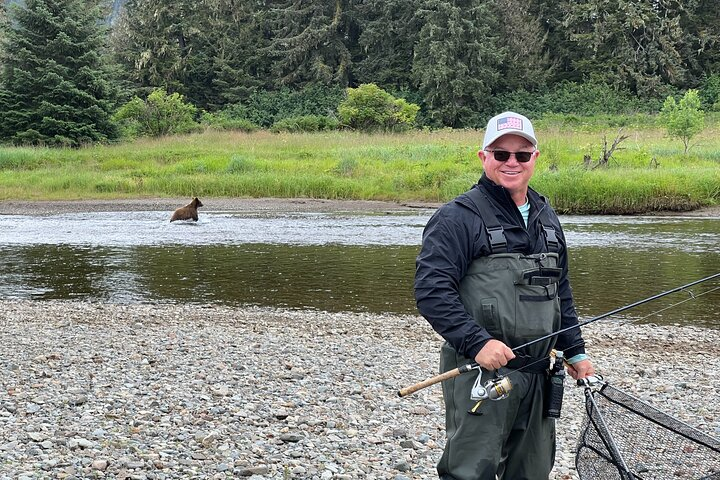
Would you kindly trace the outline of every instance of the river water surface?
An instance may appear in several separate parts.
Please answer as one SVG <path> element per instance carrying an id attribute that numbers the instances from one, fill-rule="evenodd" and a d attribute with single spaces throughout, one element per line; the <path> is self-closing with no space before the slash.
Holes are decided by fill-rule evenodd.
<path id="1" fill-rule="evenodd" d="M 415 257 L 420 247 L 422 230 L 433 211 L 413 210 L 387 213 L 329 213 L 203 212 L 199 223 L 168 222 L 168 212 L 78 213 L 41 216 L 0 214 L 0 299 L 79 299 L 102 302 L 182 302 L 264 306 L 339 311 L 382 312 L 416 314 L 412 290 Z M 579 313 L 586 319 L 720 271 L 720 218 L 654 217 L 564 216 L 562 220 L 570 250 L 571 279 Z M 720 329 L 720 281 L 713 280 L 619 315 L 618 320 L 676 324 L 693 324 Z"/>

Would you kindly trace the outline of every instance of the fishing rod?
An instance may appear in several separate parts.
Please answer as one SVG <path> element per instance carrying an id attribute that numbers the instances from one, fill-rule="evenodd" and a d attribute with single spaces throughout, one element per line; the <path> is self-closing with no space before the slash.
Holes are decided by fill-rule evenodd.
<path id="1" fill-rule="evenodd" d="M 552 333 L 538 338 L 524 344 L 510 349 L 514 352 L 540 342 L 554 337 L 571 330 L 576 329 L 605 318 L 653 301 L 671 294 L 716 278 L 720 277 L 720 272 L 712 275 L 666 291 L 613 310 L 572 326 L 564 328 Z M 400 397 L 404 397 L 424 388 L 455 377 L 461 374 L 480 369 L 480 365 L 475 362 L 472 362 L 454 369 L 435 376 L 413 385 L 401 389 L 397 392 Z M 502 385 L 497 385 L 496 390 L 499 397 L 507 393 L 502 391 L 507 389 Z M 494 392 L 490 392 L 491 399 Z"/>

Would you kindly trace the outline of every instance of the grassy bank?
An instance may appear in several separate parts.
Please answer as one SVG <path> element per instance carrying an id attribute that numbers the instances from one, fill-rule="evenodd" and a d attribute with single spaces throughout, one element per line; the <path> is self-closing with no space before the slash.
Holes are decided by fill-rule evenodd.
<path id="1" fill-rule="evenodd" d="M 482 131 L 438 131 L 391 135 L 371 135 L 343 132 L 295 134 L 216 132 L 78 149 L 0 148 L 0 200 L 58 200 L 185 196 L 216 197 L 299 197 L 407 201 L 444 201 L 467 189 L 479 176 L 482 168 L 476 154 Z M 684 155 L 681 142 L 665 138 L 662 131 L 654 129 L 624 130 L 628 137 L 605 168 L 585 168 L 583 157 L 588 154 L 594 163 L 601 154 L 604 134 L 610 146 L 618 130 L 570 131 L 551 126 L 538 126 L 541 154 L 532 186 L 548 196 L 559 211 L 567 213 L 634 213 L 658 210 L 687 210 L 720 203 L 720 128 L 706 128 L 688 155 Z"/>

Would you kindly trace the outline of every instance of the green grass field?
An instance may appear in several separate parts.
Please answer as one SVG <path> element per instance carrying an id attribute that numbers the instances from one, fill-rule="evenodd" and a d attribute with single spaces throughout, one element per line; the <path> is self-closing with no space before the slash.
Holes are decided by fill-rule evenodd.
<path id="1" fill-rule="evenodd" d="M 476 154 L 483 132 L 442 130 L 391 135 L 371 135 L 348 132 L 305 134 L 242 133 L 209 131 L 201 134 L 153 139 L 79 149 L 0 148 L 0 200 L 64 200 L 191 196 L 210 197 L 304 197 L 334 199 L 364 199 L 402 201 L 446 201 L 470 187 L 481 174 L 481 164 Z M 562 213 L 637 213 L 658 210 L 688 210 L 719 203 L 720 193 L 720 128 L 712 125 L 693 141 L 694 147 L 684 156 L 682 142 L 666 138 L 661 130 L 647 127 L 623 128 L 629 138 L 622 142 L 606 167 L 586 168 L 583 158 L 588 154 L 593 165 L 601 154 L 604 135 L 610 147 L 618 132 L 617 128 L 566 129 L 537 122 L 540 154 L 532 186 L 548 197 L 555 208 Z"/>

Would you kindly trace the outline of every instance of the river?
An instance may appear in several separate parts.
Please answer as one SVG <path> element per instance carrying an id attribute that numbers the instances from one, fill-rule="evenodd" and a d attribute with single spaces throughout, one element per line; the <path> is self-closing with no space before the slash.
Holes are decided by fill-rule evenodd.
<path id="1" fill-rule="evenodd" d="M 423 227 L 433 211 L 417 209 L 395 212 L 204 212 L 198 223 L 169 222 L 166 211 L 65 213 L 53 215 L 0 215 L 0 299 L 77 299 L 95 302 L 143 303 L 186 302 L 201 304 L 254 305 L 283 308 L 416 314 L 412 290 L 415 257 L 419 249 Z M 579 315 L 588 318 L 720 271 L 720 217 L 632 216 L 562 216 L 570 253 L 571 279 Z M 627 312 L 617 320 L 667 324 L 687 324 L 720 329 L 720 281 L 711 281 Z"/>

